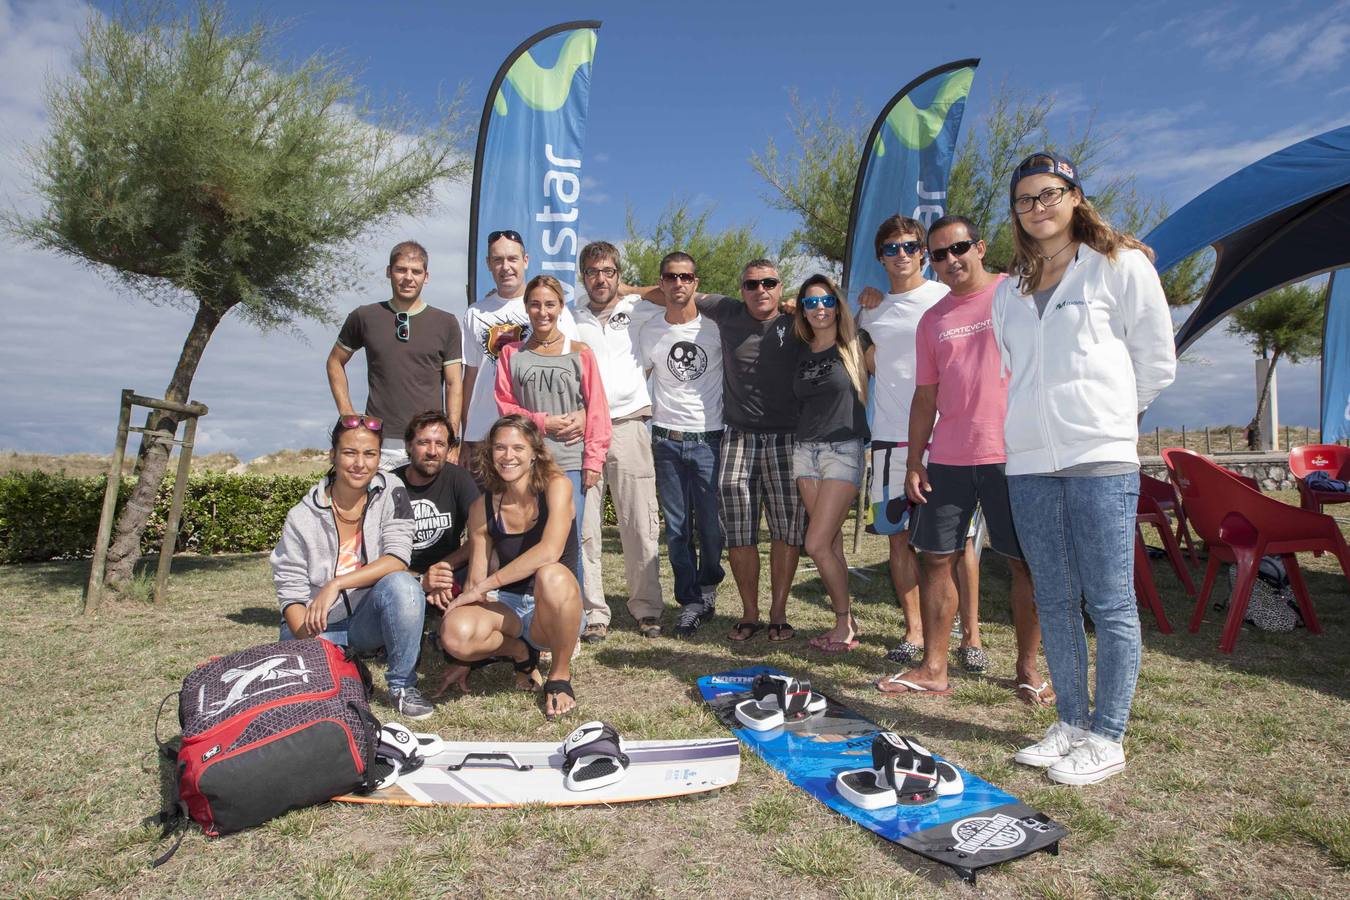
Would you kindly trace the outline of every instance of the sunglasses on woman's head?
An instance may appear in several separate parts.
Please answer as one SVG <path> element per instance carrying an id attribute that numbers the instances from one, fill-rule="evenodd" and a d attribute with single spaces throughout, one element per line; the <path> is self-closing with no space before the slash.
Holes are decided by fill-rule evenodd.
<path id="1" fill-rule="evenodd" d="M 949 253 L 958 257 L 966 254 L 977 242 L 970 240 L 962 240 L 954 243 L 944 248 L 930 249 L 929 254 L 931 259 L 935 262 L 940 262 L 946 260 Z"/>
<path id="2" fill-rule="evenodd" d="M 905 241 L 903 242 L 889 242 L 881 245 L 881 255 L 887 257 L 894 257 L 902 250 L 908 255 L 913 255 L 917 253 L 921 250 L 922 246 L 919 241 Z"/>
<path id="3" fill-rule="evenodd" d="M 828 295 L 810 296 L 799 298 L 799 302 L 804 310 L 813 310 L 820 306 L 829 309 L 835 308 L 838 302 L 836 296 L 827 294 Z"/>
<path id="4" fill-rule="evenodd" d="M 383 424 L 381 419 L 360 414 L 339 417 L 338 423 L 342 429 L 347 430 L 363 427 L 372 432 L 378 432 L 382 430 Z"/>

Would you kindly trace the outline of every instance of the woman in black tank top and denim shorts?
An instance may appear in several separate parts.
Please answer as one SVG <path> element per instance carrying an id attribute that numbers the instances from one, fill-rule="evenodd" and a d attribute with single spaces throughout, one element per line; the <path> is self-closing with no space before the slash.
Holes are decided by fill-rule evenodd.
<path id="1" fill-rule="evenodd" d="M 445 685 L 457 684 L 464 690 L 472 663 L 506 657 L 513 661 L 522 687 L 533 690 L 539 686 L 537 664 L 541 648 L 553 651 L 550 679 L 544 683 L 546 717 L 553 718 L 571 712 L 576 705 L 570 679 L 570 661 L 585 623 L 578 584 L 573 571 L 578 552 L 571 483 L 549 456 L 539 429 L 525 416 L 515 415 L 499 418 L 478 450 L 477 470 L 484 475 L 484 494 L 472 505 L 468 526 L 471 553 L 467 588 L 448 606 L 440 632 L 441 646 L 459 662 L 447 672 Z M 489 562 L 496 556 L 496 568 L 489 573 Z"/>

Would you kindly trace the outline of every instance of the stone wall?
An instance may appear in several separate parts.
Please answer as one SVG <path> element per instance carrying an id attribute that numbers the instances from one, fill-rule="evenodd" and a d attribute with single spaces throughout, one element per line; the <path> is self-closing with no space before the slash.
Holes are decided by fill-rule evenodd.
<path id="1" fill-rule="evenodd" d="M 1277 452 L 1273 453 L 1251 453 L 1215 454 L 1211 458 L 1220 465 L 1257 480 L 1263 491 L 1281 490 L 1296 491 L 1298 486 L 1288 467 L 1288 453 Z M 1139 459 L 1144 472 L 1167 481 L 1167 470 L 1160 456 L 1146 456 Z"/>

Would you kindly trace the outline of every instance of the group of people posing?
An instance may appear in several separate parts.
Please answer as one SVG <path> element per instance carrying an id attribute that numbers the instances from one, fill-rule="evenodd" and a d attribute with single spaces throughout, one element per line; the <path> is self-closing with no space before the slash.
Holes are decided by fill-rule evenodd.
<path id="1" fill-rule="evenodd" d="M 328 377 L 340 415 L 332 434 L 332 472 L 291 512 L 272 560 L 286 638 L 323 636 L 361 651 L 386 650 L 392 702 L 406 718 L 425 718 L 435 709 L 417 689 L 416 667 L 428 607 L 442 611 L 436 639 L 450 661 L 443 686 L 467 688 L 471 670 L 499 660 L 512 663 L 521 688 L 543 689 L 546 716 L 575 708 L 570 663 L 579 641 L 604 641 L 612 621 L 601 573 L 601 523 L 606 488 L 617 513 L 631 616 L 640 635 L 657 638 L 664 628 L 658 542 L 660 509 L 678 608 L 672 633 L 689 638 L 715 613 L 725 550 L 742 611 L 726 638 L 734 642 L 792 640 L 787 601 L 802 548 L 814 561 L 834 613 L 834 625 L 807 643 L 826 655 L 856 649 L 861 631 L 849 594 L 842 525 L 862 486 L 865 453 L 871 449 L 871 530 L 889 537 L 891 579 L 906 622 L 902 641 L 886 655 L 904 668 L 876 683 L 881 692 L 927 697 L 949 695 L 948 646 L 960 610 L 959 666 L 976 673 L 990 665 L 980 641 L 975 523 L 982 514 L 990 545 L 1010 566 L 1017 694 L 1028 704 L 1056 705 L 1060 720 L 1014 758 L 1070 785 L 1096 782 L 1124 768 L 1122 743 L 1139 668 L 1140 628 L 1133 590 L 1133 532 L 1138 490 L 1137 421 L 1175 373 L 1171 320 L 1149 249 L 1105 222 L 1087 199 L 1072 161 L 1041 151 L 1018 163 L 1009 184 L 1015 255 L 1008 277 L 986 271 L 980 226 L 962 215 L 946 215 L 929 225 L 897 214 L 880 225 L 873 242 L 890 284 L 861 291 L 858 315 L 828 275 L 807 277 L 788 304 L 775 263 L 760 258 L 744 265 L 738 298 L 700 292 L 697 260 L 678 250 L 663 257 L 658 285 L 626 286 L 617 247 L 596 241 L 579 254 L 584 294 L 568 305 L 563 285 L 547 274 L 525 280 L 530 258 L 519 232 L 495 231 L 488 236 L 487 260 L 496 288 L 470 306 L 463 323 L 420 299 L 429 275 L 426 249 L 410 241 L 394 247 L 388 268 L 392 297 L 351 312 L 328 359 Z M 344 366 L 359 349 L 366 351 L 370 394 L 364 414 L 352 409 Z M 768 528 L 769 609 L 760 609 L 760 521 Z M 1084 607 L 1097 634 L 1096 691 L 1089 690 Z M 539 674 L 541 652 L 552 652 L 548 681 Z M 1037 670 L 1042 640 L 1051 680 Z"/>

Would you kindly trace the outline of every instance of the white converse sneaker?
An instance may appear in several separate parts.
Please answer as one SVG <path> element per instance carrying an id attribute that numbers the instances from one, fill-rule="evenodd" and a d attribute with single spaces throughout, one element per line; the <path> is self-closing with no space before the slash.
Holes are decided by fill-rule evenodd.
<path id="1" fill-rule="evenodd" d="M 1070 753 L 1074 746 L 1088 736 L 1087 731 L 1062 721 L 1058 721 L 1049 727 L 1041 740 L 1016 752 L 1014 756 L 1015 763 L 1044 768 L 1053 766 Z"/>
<path id="2" fill-rule="evenodd" d="M 1048 777 L 1055 782 L 1072 785 L 1085 785 L 1099 782 L 1123 770 L 1126 764 L 1122 743 L 1111 741 L 1099 735 L 1089 733 L 1082 741 L 1075 744 L 1068 755 L 1051 766 L 1047 771 Z"/>

